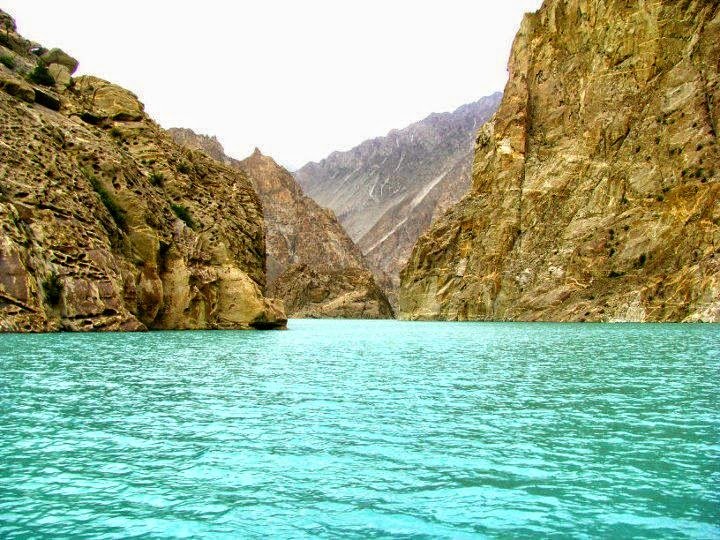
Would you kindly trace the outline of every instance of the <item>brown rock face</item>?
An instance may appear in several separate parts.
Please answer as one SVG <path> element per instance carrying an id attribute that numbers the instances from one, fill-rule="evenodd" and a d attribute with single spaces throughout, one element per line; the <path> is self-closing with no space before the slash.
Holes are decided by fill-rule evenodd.
<path id="1" fill-rule="evenodd" d="M 168 131 L 176 142 L 191 149 L 203 151 L 209 156 L 218 161 L 227 165 L 236 165 L 238 161 L 229 157 L 225 154 L 223 146 L 215 136 L 201 135 L 196 133 L 190 129 L 184 128 L 170 128 Z"/>
<path id="2" fill-rule="evenodd" d="M 262 155 L 258 149 L 246 160 L 238 161 L 226 156 L 217 139 L 195 134 L 190 130 L 172 128 L 171 132 L 175 139 L 190 147 L 200 149 L 219 160 L 243 171 L 250 177 L 262 201 L 267 232 L 267 270 L 269 294 L 283 301 L 288 315 L 295 317 L 382 318 L 393 318 L 393 312 L 384 294 L 376 284 L 358 249 L 340 225 L 332 212 L 322 208 L 305 195 L 291 174 L 269 157 Z"/>
<path id="3" fill-rule="evenodd" d="M 509 64 L 510 76 L 498 114 L 478 133 L 473 170 L 473 191 L 442 218 L 418 241 L 401 276 L 400 309 L 402 318 L 463 320 L 720 321 L 720 154 L 718 144 L 720 91 L 718 69 L 720 54 L 720 4 L 716 1 L 623 2 L 616 0 L 547 0 L 537 14 L 527 15 L 515 40 Z"/>
<path id="4" fill-rule="evenodd" d="M 272 283 L 269 288 L 273 295 L 282 299 L 288 312 L 299 318 L 320 318 L 385 319 L 393 317 L 393 312 L 384 293 L 376 283 L 371 273 L 365 268 L 346 268 L 336 271 L 326 268 L 321 270 L 305 264 L 296 264 L 291 266 Z"/>
<path id="5" fill-rule="evenodd" d="M 431 222 L 465 194 L 470 186 L 473 143 L 476 130 L 493 115 L 502 95 L 498 93 L 462 107 L 451 113 L 434 114 L 401 130 L 394 130 L 386 136 L 367 141 L 347 152 L 335 152 L 319 163 L 309 163 L 294 174 L 307 193 L 320 204 L 333 210 L 365 256 L 371 267 L 380 278 L 388 277 L 387 287 L 389 296 L 393 297 L 399 284 L 399 271 L 405 263 L 416 240 L 429 226 Z"/>
<path id="6" fill-rule="evenodd" d="M 281 308 L 263 296 L 265 244 L 261 204 L 247 176 L 213 161 L 201 153 L 184 149 L 145 115 L 142 105 L 132 93 L 95 77 L 79 77 L 70 87 L 51 90 L 30 84 L 34 98 L 0 91 L 0 331 L 191 329 L 284 327 L 286 319 Z M 11 35 L 14 53 L 26 64 L 34 65 L 37 57 L 17 46 L 25 41 Z M 0 65 L 0 79 L 25 84 L 18 72 Z M 41 91 L 58 100 L 58 111 L 49 109 L 36 99 Z"/>

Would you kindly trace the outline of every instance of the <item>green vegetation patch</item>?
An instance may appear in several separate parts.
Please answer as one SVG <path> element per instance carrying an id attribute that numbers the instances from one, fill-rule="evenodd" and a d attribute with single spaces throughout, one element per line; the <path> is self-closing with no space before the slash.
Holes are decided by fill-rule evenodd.
<path id="1" fill-rule="evenodd" d="M 154 186 L 159 187 L 163 186 L 164 182 L 165 182 L 165 178 L 163 174 L 159 172 L 152 172 L 149 178 L 150 183 Z"/>
<path id="2" fill-rule="evenodd" d="M 189 174 L 191 170 L 191 168 L 190 164 L 184 161 L 181 161 L 177 166 L 177 171 L 181 173 L 182 174 Z"/>
<path id="3" fill-rule="evenodd" d="M 53 86 L 55 82 L 54 78 L 50 74 L 46 66 L 42 63 L 38 63 L 33 70 L 27 76 L 28 80 L 36 84 L 47 86 Z"/>
<path id="4" fill-rule="evenodd" d="M 11 56 L 7 55 L 0 55 L 0 63 L 2 64 L 9 69 L 13 70 L 16 66 L 15 60 Z"/>
<path id="5" fill-rule="evenodd" d="M 188 208 L 182 205 L 176 204 L 171 204 L 171 208 L 177 217 L 183 221 L 186 225 L 192 229 L 195 227 L 195 223 L 192 217 Z"/>
<path id="6" fill-rule="evenodd" d="M 119 228 L 123 230 L 127 229 L 126 211 L 120 207 L 113 196 L 103 185 L 98 178 L 88 171 L 84 171 L 93 189 L 98 195 L 114 221 Z"/>

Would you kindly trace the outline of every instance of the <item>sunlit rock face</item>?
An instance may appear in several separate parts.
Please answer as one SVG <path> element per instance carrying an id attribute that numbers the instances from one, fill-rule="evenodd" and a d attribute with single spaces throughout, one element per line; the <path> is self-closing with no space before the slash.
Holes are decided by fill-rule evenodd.
<path id="1" fill-rule="evenodd" d="M 720 54 L 720 4 L 716 1 L 629 2 L 606 0 L 547 0 L 539 11 L 524 18 L 509 60 L 509 80 L 497 115 L 477 134 L 472 192 L 420 237 L 401 276 L 400 311 L 403 318 L 463 320 L 720 321 L 720 154 L 717 147 L 720 124 L 720 90 L 717 71 Z"/>
<path id="2" fill-rule="evenodd" d="M 405 263 L 417 238 L 429 227 L 430 223 L 464 195 L 470 187 L 473 144 L 476 131 L 496 110 L 502 95 L 498 93 L 462 107 L 451 113 L 434 114 L 401 130 L 394 130 L 386 136 L 367 141 L 347 152 L 335 152 L 319 163 L 310 163 L 293 173 L 305 191 L 321 205 L 332 209 L 365 256 L 368 262 L 392 298 L 399 284 L 399 271 Z"/>
<path id="3" fill-rule="evenodd" d="M 282 301 L 289 316 L 296 317 L 360 318 L 393 318 L 393 312 L 384 293 L 376 283 L 359 250 L 348 236 L 331 211 L 322 208 L 305 194 L 290 172 L 256 149 L 252 155 L 241 161 L 228 157 L 216 138 L 196 134 L 190 130 L 173 128 L 169 131 L 181 144 L 201 150 L 218 160 L 242 171 L 249 176 L 262 202 L 267 234 L 267 262 L 268 294 Z"/>
<path id="4" fill-rule="evenodd" d="M 265 235 L 260 201 L 245 173 L 221 165 L 203 154 L 180 147 L 145 114 L 143 106 L 132 92 L 92 76 L 67 79 L 78 63 L 60 50 L 45 51 L 14 33 L 14 24 L 4 24 L 0 54 L 13 60 L 0 65 L 0 272 L 0 331 L 77 331 L 284 327 L 287 318 L 279 305 L 265 297 Z M 41 83 L 26 80 L 42 54 L 52 78 Z M 1 12 L 0 23 L 11 19 Z"/>

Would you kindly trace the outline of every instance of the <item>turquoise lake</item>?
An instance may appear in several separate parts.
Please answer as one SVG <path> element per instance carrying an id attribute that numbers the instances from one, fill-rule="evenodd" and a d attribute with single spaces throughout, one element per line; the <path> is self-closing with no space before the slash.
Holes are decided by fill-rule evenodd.
<path id="1" fill-rule="evenodd" d="M 720 538 L 720 325 L 434 323 L 292 320 L 285 332 L 164 332 L 137 334 L 0 335 L 0 538 L 514 538 L 575 537 Z"/>

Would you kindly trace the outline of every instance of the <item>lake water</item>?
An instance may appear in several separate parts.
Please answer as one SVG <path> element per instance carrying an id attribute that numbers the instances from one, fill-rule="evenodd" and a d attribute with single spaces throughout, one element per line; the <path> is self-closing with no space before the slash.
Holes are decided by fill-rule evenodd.
<path id="1" fill-rule="evenodd" d="M 0 335 L 0 538 L 80 537 L 323 538 L 631 537 L 720 538 L 720 325 L 432 323 L 292 320 L 287 332 L 165 332 L 138 334 Z"/>

